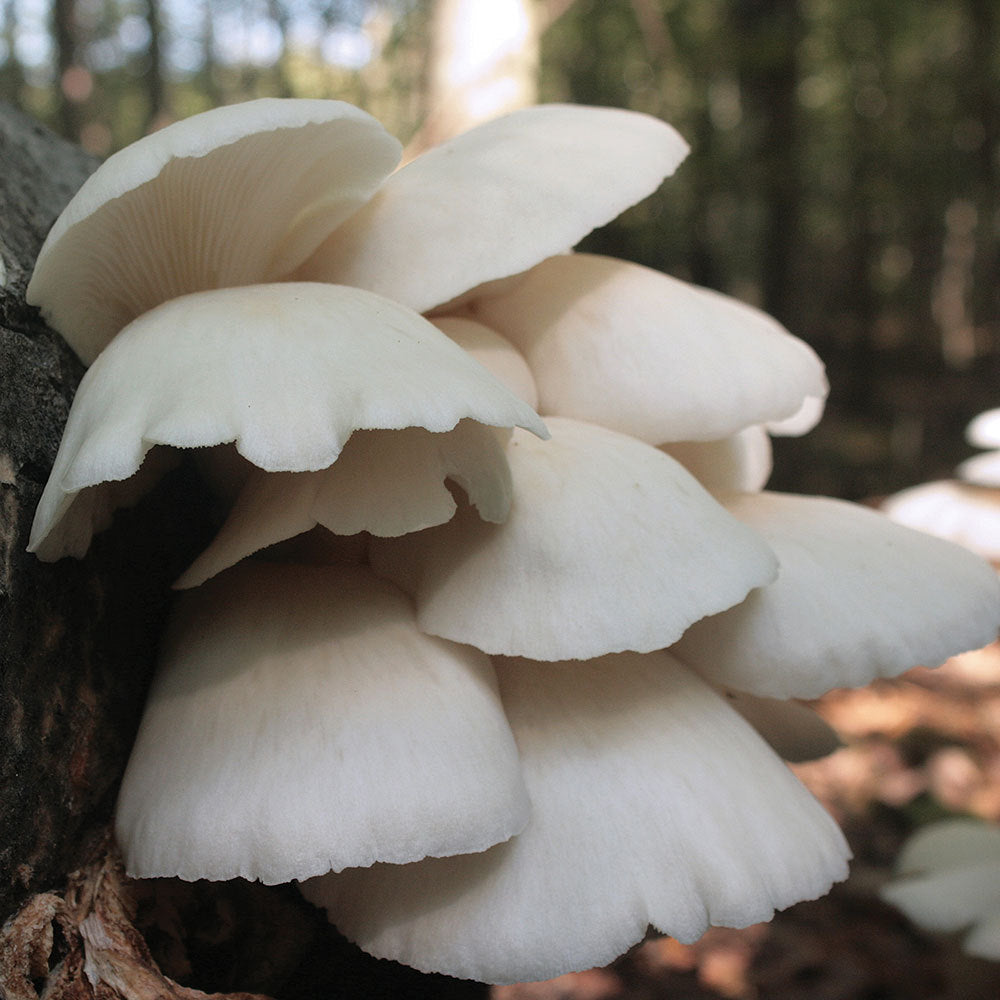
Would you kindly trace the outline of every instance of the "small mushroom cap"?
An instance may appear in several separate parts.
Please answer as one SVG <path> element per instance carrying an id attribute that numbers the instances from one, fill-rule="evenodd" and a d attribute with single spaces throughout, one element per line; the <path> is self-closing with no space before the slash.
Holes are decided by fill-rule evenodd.
<path id="1" fill-rule="evenodd" d="M 766 314 L 732 298 L 678 280 L 633 263 L 587 254 L 570 254 L 546 259 L 504 293 L 480 298 L 471 304 L 472 315 L 510 340 L 525 355 L 538 387 L 540 412 L 591 421 L 655 444 L 677 441 L 720 439 L 752 425 L 789 417 L 799 411 L 807 397 L 826 397 L 824 367 L 812 350 Z"/>
<path id="2" fill-rule="evenodd" d="M 995 408 L 984 412 L 978 415 L 971 421 L 966 429 L 966 439 L 973 446 L 992 449 L 1000 448 L 1000 408 Z"/>
<path id="3" fill-rule="evenodd" d="M 135 473 L 153 444 L 195 449 L 232 441 L 244 457 L 266 471 L 306 471 L 326 468 L 335 461 L 349 436 L 357 429 L 398 429 L 417 425 L 432 431 L 449 431 L 463 417 L 499 427 L 522 423 L 545 435 L 539 417 L 453 342 L 423 318 L 397 304 L 362 290 L 321 284 L 285 283 L 203 292 L 169 301 L 139 318 L 117 336 L 81 381 L 50 478 L 39 504 L 28 548 L 46 559 L 56 559 L 67 552 L 62 534 L 49 537 L 81 491 L 106 481 L 124 480 Z M 72 536 L 79 539 L 88 526 L 75 525 Z"/>
<path id="4" fill-rule="evenodd" d="M 510 471 L 495 429 L 464 419 L 453 430 L 435 434 L 418 427 L 394 431 L 355 431 L 334 464 L 318 472 L 274 473 L 254 470 L 240 492 L 229 515 L 215 539 L 175 583 L 176 588 L 193 587 L 258 550 L 311 530 L 318 524 L 336 534 L 350 535 L 363 531 L 382 537 L 398 536 L 448 521 L 458 508 L 444 480 L 450 479 L 462 487 L 481 518 L 498 524 L 508 516 L 512 493 Z"/>
<path id="5" fill-rule="evenodd" d="M 974 485 L 980 486 L 996 490 L 1000 488 L 1000 450 L 994 450 L 968 458 L 958 466 L 956 471 L 959 478 Z M 996 501 L 1000 505 L 1000 496 Z"/>
<path id="6" fill-rule="evenodd" d="M 368 204 L 330 236 L 298 273 L 299 278 L 348 284 L 373 290 L 424 313 L 482 283 L 525 271 L 544 258 L 563 251 L 649 194 L 676 168 L 689 151 L 687 145 L 671 127 L 647 115 L 621 109 L 544 105 L 523 109 L 474 128 L 425 153 L 392 175 Z"/>
<path id="7" fill-rule="evenodd" d="M 981 821 L 963 818 L 931 824 L 916 833 L 905 845 L 897 861 L 896 878 L 881 889 L 881 897 L 904 912 L 908 917 L 929 930 L 951 932 L 976 925 L 963 946 L 972 953 L 991 958 L 1000 957 L 996 935 L 1000 917 L 1000 828 Z"/>
<path id="8" fill-rule="evenodd" d="M 735 493 L 757 493 L 764 489 L 773 469 L 773 456 L 770 436 L 762 426 L 754 425 L 723 439 L 711 441 L 685 441 L 662 445 L 661 449 L 679 462 L 708 490 L 715 495 Z"/>
<path id="9" fill-rule="evenodd" d="M 85 183 L 58 218 L 40 252 L 26 296 L 86 363 L 91 363 L 108 341 L 136 316 L 171 298 L 205 289 L 276 281 L 292 272 L 333 229 L 365 203 L 399 161 L 400 145 L 373 117 L 340 101 L 263 99 L 204 112 L 153 133 L 110 157 Z"/>
<path id="10" fill-rule="evenodd" d="M 749 590 L 773 579 L 776 567 L 772 553 L 756 534 L 732 518 L 678 463 L 650 445 L 607 429 L 556 416 L 549 421 L 552 438 L 537 448 L 529 435 L 515 431 L 506 449 L 515 491 L 509 518 L 501 525 L 487 524 L 464 508 L 448 524 L 395 539 L 374 539 L 371 548 L 372 566 L 414 595 L 421 629 L 495 653 L 545 660 L 588 658 L 626 649 L 647 652 L 673 643 L 693 621 L 741 601 Z"/>
<path id="11" fill-rule="evenodd" d="M 457 852 L 480 851 L 521 831 L 529 811 L 514 740 L 501 707 L 493 668 L 482 653 L 419 633 L 406 596 L 365 569 L 244 564 L 180 598 L 165 636 L 159 666 L 120 793 L 115 829 L 133 877 L 244 878 L 276 883 L 381 860 L 395 864 Z"/>
<path id="12" fill-rule="evenodd" d="M 738 519 L 756 531 L 773 547 L 781 567 L 776 582 L 752 593 L 740 606 L 693 625 L 673 648 L 678 657 L 716 684 L 765 696 L 813 698 L 834 687 L 863 685 L 878 677 L 892 676 L 917 665 L 936 666 L 952 655 L 983 646 L 996 639 L 1000 623 L 1000 579 L 985 562 L 961 548 L 901 526 L 869 508 L 830 499 L 765 493 L 730 499 L 725 506 Z"/>
<path id="13" fill-rule="evenodd" d="M 883 512 L 893 520 L 908 527 L 929 533 L 963 546 L 989 560 L 1000 561 L 1000 499 L 996 491 L 956 481 L 934 481 L 906 489 L 886 499 L 882 505 Z"/>
<path id="14" fill-rule="evenodd" d="M 308 881 L 302 889 L 344 934 L 374 956 L 396 959 L 419 969 L 495 983 L 543 979 L 607 963 L 645 935 L 649 923 L 684 942 L 696 940 L 710 925 L 743 926 L 771 918 L 774 910 L 819 895 L 846 875 L 847 847 L 836 824 L 759 737 L 715 692 L 662 650 L 645 656 L 627 653 L 584 662 L 545 664 L 519 660 L 496 663 L 504 705 L 518 744 L 532 806 L 532 820 L 521 835 L 482 854 L 349 871 Z"/>

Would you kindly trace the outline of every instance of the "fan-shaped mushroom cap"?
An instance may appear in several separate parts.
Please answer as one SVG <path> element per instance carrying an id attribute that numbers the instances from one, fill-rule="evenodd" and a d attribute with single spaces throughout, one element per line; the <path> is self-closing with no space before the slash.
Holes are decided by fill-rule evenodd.
<path id="1" fill-rule="evenodd" d="M 193 448 L 234 441 L 240 454 L 267 472 L 321 470 L 334 462 L 353 430 L 420 426 L 432 431 L 447 431 L 463 417 L 502 427 L 522 423 L 545 435 L 544 426 L 534 412 L 429 322 L 404 307 L 362 290 L 321 284 L 288 283 L 204 292 L 171 300 L 137 319 L 112 342 L 81 381 L 48 484 L 39 503 L 29 548 L 48 560 L 67 554 L 67 539 L 89 538 L 89 524 L 60 524 L 81 490 L 133 475 L 154 443 Z"/>
<path id="2" fill-rule="evenodd" d="M 765 493 L 736 498 L 726 503 L 727 510 L 766 539 L 778 557 L 780 568 L 777 581 L 755 592 L 737 607 L 692 626 L 672 649 L 680 659 L 717 684 L 770 697 L 816 697 L 833 687 L 863 685 L 878 677 L 891 676 L 917 665 L 936 666 L 952 655 L 988 644 L 1000 628 L 1000 580 L 986 563 L 964 550 L 922 533 L 906 529 L 873 510 L 831 499 Z"/>
<path id="3" fill-rule="evenodd" d="M 318 524 L 336 534 L 349 535 L 364 531 L 380 537 L 393 537 L 449 521 L 457 506 L 444 480 L 451 479 L 462 487 L 481 518 L 498 524 L 509 512 L 512 490 L 509 466 L 494 430 L 474 421 L 462 420 L 453 430 L 435 434 L 418 427 L 394 431 L 355 431 L 334 464 L 317 472 L 285 473 L 252 472 L 216 538 L 176 582 L 177 588 L 193 587 L 258 550 L 313 529 Z"/>
<path id="4" fill-rule="evenodd" d="M 671 127 L 647 115 L 619 109 L 545 105 L 523 109 L 470 130 L 425 153 L 392 175 L 367 205 L 333 233 L 298 273 L 299 278 L 347 284 L 374 290 L 423 313 L 482 283 L 524 271 L 552 254 L 559 253 L 655 190 L 686 156 L 689 147 Z"/>
<path id="5" fill-rule="evenodd" d="M 741 601 L 750 589 L 774 579 L 774 557 L 759 537 L 732 518 L 678 463 L 652 446 L 607 429 L 564 418 L 550 419 L 551 439 L 538 449 L 527 434 L 515 432 L 506 450 L 515 490 L 510 516 L 502 525 L 487 524 L 464 508 L 448 524 L 399 538 L 372 540 L 372 565 L 414 595 L 421 629 L 492 652 L 548 660 L 592 657 L 626 649 L 648 652 L 672 643 L 691 622 Z"/>
<path id="6" fill-rule="evenodd" d="M 401 146 L 372 116 L 339 101 L 264 99 L 212 110 L 166 127 L 115 153 L 88 179 L 57 220 L 40 252 L 26 296 L 88 364 L 115 334 L 138 315 L 173 297 L 210 288 L 276 281 L 295 269 L 337 225 L 363 205 L 398 162 Z"/>
<path id="7" fill-rule="evenodd" d="M 221 879 L 240 877 L 276 883 L 381 860 L 399 863 L 457 852 L 480 851 L 519 832 L 528 820 L 528 805 L 515 745 L 499 700 L 493 668 L 483 654 L 419 633 L 406 596 L 365 569 L 246 564 L 181 597 L 164 640 L 160 665 L 118 799 L 116 830 L 131 875 Z"/>
<path id="8" fill-rule="evenodd" d="M 716 693 L 663 651 L 643 656 L 625 653 L 580 663 L 497 662 L 504 706 L 519 745 L 533 816 L 523 834 L 485 853 L 399 866 L 378 865 L 311 880 L 302 889 L 347 936 L 373 955 L 397 959 L 417 968 L 490 982 L 537 980 L 606 963 L 644 936 L 649 923 L 682 941 L 695 941 L 709 925 L 742 926 L 770 918 L 774 910 L 820 894 L 846 875 L 847 847 L 836 824 L 751 728 Z"/>
<path id="9" fill-rule="evenodd" d="M 763 427 L 754 425 L 726 438 L 712 441 L 685 441 L 662 445 L 661 449 L 681 463 L 707 489 L 715 495 L 734 493 L 754 493 L 762 491 L 771 474 L 773 465 L 771 438 Z"/>
<path id="10" fill-rule="evenodd" d="M 525 355 L 538 387 L 540 412 L 591 421 L 652 443 L 723 438 L 749 426 L 788 417 L 800 410 L 806 397 L 825 397 L 826 383 L 823 366 L 812 350 L 764 313 L 727 296 L 691 285 L 636 264 L 588 254 L 556 255 L 542 262 L 504 293 L 480 298 L 471 303 L 472 315 L 510 340 Z"/>
<path id="11" fill-rule="evenodd" d="M 1000 828 L 981 821 L 963 818 L 931 824 L 916 833 L 904 846 L 896 864 L 896 878 L 882 889 L 882 898 L 902 910 L 909 918 L 930 930 L 950 932 L 972 927 L 962 946 L 971 954 L 994 959 L 1000 958 Z"/>

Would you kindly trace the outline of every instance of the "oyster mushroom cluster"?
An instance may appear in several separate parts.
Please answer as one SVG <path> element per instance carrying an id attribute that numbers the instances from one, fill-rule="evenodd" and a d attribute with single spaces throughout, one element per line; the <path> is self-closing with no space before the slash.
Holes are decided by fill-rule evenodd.
<path id="1" fill-rule="evenodd" d="M 134 502 L 188 448 L 227 508 L 216 539 L 185 573 L 117 810 L 117 832 L 131 875 L 293 882 L 364 950 L 427 970 L 492 982 L 540 979 L 610 961 L 653 927 L 689 942 L 711 925 L 753 924 L 845 877 L 848 850 L 837 826 L 781 760 L 829 753 L 837 739 L 798 699 L 931 663 L 993 640 L 1000 625 L 1000 582 L 973 554 L 837 500 L 768 494 L 771 433 L 802 433 L 818 420 L 828 386 L 813 351 L 757 309 L 631 263 L 569 251 L 586 233 L 652 192 L 682 161 L 687 146 L 669 126 L 637 112 L 565 106 L 533 107 L 474 129 L 396 170 L 400 146 L 372 117 L 339 102 L 264 100 L 212 111 L 168 127 L 108 159 L 58 219 L 39 257 L 28 296 L 88 364 L 34 526 L 30 547 L 46 560 L 82 555 L 117 506 Z"/>

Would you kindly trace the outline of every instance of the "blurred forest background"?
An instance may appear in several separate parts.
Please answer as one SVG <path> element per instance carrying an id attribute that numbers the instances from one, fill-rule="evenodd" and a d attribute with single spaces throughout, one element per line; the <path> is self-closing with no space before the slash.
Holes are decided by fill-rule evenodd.
<path id="1" fill-rule="evenodd" d="M 587 241 L 588 248 L 629 258 L 758 303 L 813 345 L 827 363 L 833 389 L 825 421 L 805 439 L 777 441 L 774 487 L 864 499 L 945 474 L 968 453 L 962 427 L 977 412 L 1000 404 L 1000 200 L 1000 6 L 993 0 L 207 0 L 0 0 L 0 94 L 102 157 L 153 128 L 211 106 L 264 95 L 340 98 L 361 104 L 417 151 L 505 103 L 567 101 L 637 108 L 670 121 L 689 139 L 693 155 L 660 192 Z M 505 80 L 486 87 L 471 79 L 491 58 L 505 60 Z"/>

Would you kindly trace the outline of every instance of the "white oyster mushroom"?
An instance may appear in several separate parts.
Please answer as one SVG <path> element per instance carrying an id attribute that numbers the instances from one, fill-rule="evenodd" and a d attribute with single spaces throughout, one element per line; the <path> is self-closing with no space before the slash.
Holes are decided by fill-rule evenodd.
<path id="1" fill-rule="evenodd" d="M 235 498 L 229 514 L 215 539 L 175 583 L 180 588 L 195 586 L 254 552 L 311 530 L 318 525 L 338 535 L 351 535 L 364 531 L 380 537 L 394 537 L 449 521 L 458 508 L 445 480 L 461 487 L 481 518 L 498 524 L 508 516 L 512 495 L 510 471 L 494 429 L 470 420 L 461 420 L 453 430 L 433 434 L 417 426 L 396 431 L 355 431 L 334 464 L 317 472 L 267 472 L 255 468 Z"/>
<path id="2" fill-rule="evenodd" d="M 89 501 L 73 509 L 80 494 L 105 482 L 125 480 L 138 471 L 148 451 L 156 444 L 195 449 L 234 441 L 239 454 L 266 471 L 315 471 L 333 465 L 354 430 L 419 427 L 438 432 L 448 431 L 465 418 L 503 427 L 522 423 L 541 435 L 547 433 L 537 415 L 435 327 L 412 311 L 361 289 L 309 283 L 284 283 L 202 292 L 172 300 L 139 317 L 112 341 L 81 381 L 55 462 L 36 514 L 29 547 L 47 561 L 84 552 L 93 531 Z"/>
<path id="3" fill-rule="evenodd" d="M 1000 960 L 1000 827 L 973 819 L 962 818 L 931 824 L 920 830 L 907 841 L 897 860 L 894 879 L 881 890 L 882 898 L 898 908 L 912 920 L 928 930 L 943 932 L 967 930 L 962 949 L 977 957 Z"/>
<path id="4" fill-rule="evenodd" d="M 1000 450 L 995 450 L 973 456 L 963 462 L 957 467 L 956 472 L 959 478 L 973 485 L 993 490 L 1000 488 Z M 1000 498 L 994 496 L 994 502 L 1000 504 Z"/>
<path id="5" fill-rule="evenodd" d="M 673 128 L 652 117 L 631 111 L 552 104 L 522 109 L 471 129 L 426 152 L 393 174 L 366 205 L 334 233 L 298 271 L 296 277 L 369 288 L 424 313 L 483 283 L 525 271 L 545 258 L 561 252 L 656 189 L 687 155 L 688 146 Z"/>
<path id="6" fill-rule="evenodd" d="M 538 387 L 540 413 L 590 421 L 652 443 L 721 439 L 751 426 L 797 414 L 806 398 L 825 398 L 827 387 L 823 366 L 813 351 L 769 316 L 737 300 L 629 262 L 586 254 L 555 256 L 539 264 L 506 291 L 472 300 L 471 316 L 507 337 L 525 356 Z"/>
<path id="7" fill-rule="evenodd" d="M 724 504 L 733 516 L 761 535 L 775 551 L 781 567 L 776 582 L 751 593 L 745 601 L 726 612 L 693 625 L 673 648 L 675 655 L 716 684 L 764 696 L 814 698 L 834 687 L 863 685 L 878 677 L 890 677 L 917 665 L 936 666 L 957 653 L 979 648 L 995 640 L 1000 626 L 1000 581 L 987 563 L 963 549 L 894 523 L 876 511 L 832 499 L 765 493 L 732 498 Z"/>
<path id="8" fill-rule="evenodd" d="M 720 696 L 665 652 L 642 655 L 624 653 L 580 663 L 496 662 L 504 706 L 519 746 L 533 815 L 523 834 L 482 854 L 350 870 L 308 881 L 302 889 L 350 939 L 375 956 L 396 959 L 420 969 L 496 983 L 543 979 L 610 961 L 644 936 L 649 924 L 687 943 L 697 939 L 710 925 L 743 926 L 769 919 L 775 910 L 821 894 L 846 875 L 849 852 L 837 825 L 755 732 Z"/>
<path id="9" fill-rule="evenodd" d="M 167 126 L 111 156 L 84 184 L 58 218 L 41 249 L 26 295 L 85 362 L 89 364 L 120 329 L 140 314 L 173 297 L 206 289 L 270 282 L 285 278 L 341 223 L 366 202 L 399 161 L 401 146 L 372 116 L 340 101 L 263 99 L 213 110 Z"/>
<path id="10" fill-rule="evenodd" d="M 404 863 L 430 856 L 481 851 L 521 831 L 528 820 L 528 803 L 513 739 L 498 696 L 494 670 L 483 653 L 419 633 L 406 596 L 364 568 L 305 567 L 246 563 L 181 597 L 163 641 L 159 665 L 118 800 L 116 830 L 129 873 L 136 877 L 245 878 L 277 883 L 377 861 Z"/>
<path id="11" fill-rule="evenodd" d="M 1000 448 L 1000 407 L 979 413 L 967 426 L 965 434 L 967 440 L 971 445 L 982 448 L 991 449 Z"/>
<path id="12" fill-rule="evenodd" d="M 127 322 L 170 298 L 207 289 L 289 280 L 314 280 L 375 290 L 422 313 L 478 285 L 523 271 L 573 243 L 653 191 L 687 154 L 688 147 L 672 127 L 650 116 L 626 110 L 549 105 L 525 109 L 473 129 L 394 172 L 401 146 L 374 118 L 340 101 L 266 99 L 215 109 L 174 124 L 127 147 L 104 162 L 64 209 L 43 246 L 27 295 L 87 364 Z"/>
<path id="13" fill-rule="evenodd" d="M 509 518 L 501 525 L 488 524 L 464 508 L 448 524 L 394 539 L 374 539 L 371 548 L 372 566 L 413 594 L 421 629 L 494 653 L 550 660 L 591 657 L 624 650 L 647 652 L 672 644 L 693 621 L 739 603 L 751 589 L 772 581 L 776 572 L 775 558 L 759 536 L 732 517 L 676 461 L 650 445 L 610 430 L 564 417 L 547 420 L 552 438 L 537 448 L 530 435 L 515 430 L 507 449 L 515 494 Z"/>

